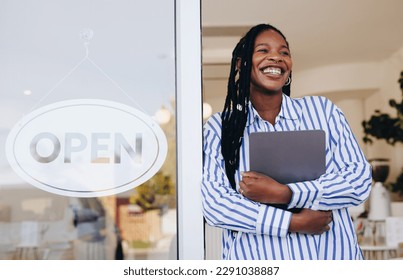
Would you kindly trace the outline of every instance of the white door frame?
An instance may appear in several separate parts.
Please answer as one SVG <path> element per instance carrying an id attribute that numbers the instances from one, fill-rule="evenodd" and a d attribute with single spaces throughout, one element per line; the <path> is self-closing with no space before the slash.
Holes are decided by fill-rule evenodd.
<path id="1" fill-rule="evenodd" d="M 178 204 L 177 208 L 178 214 L 178 258 L 182 260 L 191 260 L 204 259 L 204 236 L 200 186 L 202 170 L 202 106 L 201 53 L 201 27 L 200 8 L 201 4 L 199 0 L 176 0 L 175 14 L 176 38 L 176 83 L 177 142 L 177 184 Z"/>

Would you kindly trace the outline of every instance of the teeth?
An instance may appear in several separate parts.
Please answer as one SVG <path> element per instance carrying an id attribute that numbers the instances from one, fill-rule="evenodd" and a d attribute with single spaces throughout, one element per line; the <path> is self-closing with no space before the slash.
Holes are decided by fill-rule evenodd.
<path id="1" fill-rule="evenodd" d="M 281 73 L 281 69 L 279 68 L 267 67 L 269 68 L 265 68 L 263 71 L 263 73 L 267 73 L 271 74 L 280 75 Z"/>

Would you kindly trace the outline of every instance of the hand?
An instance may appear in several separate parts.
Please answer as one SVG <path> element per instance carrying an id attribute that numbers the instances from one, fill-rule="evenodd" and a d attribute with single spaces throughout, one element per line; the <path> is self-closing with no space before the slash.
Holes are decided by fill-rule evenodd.
<path id="1" fill-rule="evenodd" d="M 250 172 L 241 172 L 242 178 L 239 184 L 241 194 L 250 199 L 257 202 L 275 204 L 287 204 L 290 202 L 292 195 L 292 191 L 288 186 L 281 184 L 270 177 L 260 173 L 256 172 L 248 171 Z"/>
<path id="2" fill-rule="evenodd" d="M 330 229 L 329 223 L 331 223 L 333 219 L 332 211 L 317 211 L 309 209 L 303 209 L 298 213 L 293 214 L 291 220 L 289 228 L 289 232 L 296 232 L 306 234 L 322 234 Z"/>

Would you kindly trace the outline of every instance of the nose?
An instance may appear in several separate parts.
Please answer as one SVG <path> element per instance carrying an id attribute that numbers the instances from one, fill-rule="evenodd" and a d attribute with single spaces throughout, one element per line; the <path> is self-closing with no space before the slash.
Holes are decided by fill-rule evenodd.
<path id="1" fill-rule="evenodd" d="M 282 58 L 280 57 L 267 57 L 266 59 L 275 63 L 276 64 L 280 63 L 281 61 L 282 63 Z"/>
<path id="2" fill-rule="evenodd" d="M 275 63 L 278 64 L 278 63 L 283 61 L 282 57 L 277 53 L 269 53 L 268 55 L 267 53 L 266 59 Z"/>

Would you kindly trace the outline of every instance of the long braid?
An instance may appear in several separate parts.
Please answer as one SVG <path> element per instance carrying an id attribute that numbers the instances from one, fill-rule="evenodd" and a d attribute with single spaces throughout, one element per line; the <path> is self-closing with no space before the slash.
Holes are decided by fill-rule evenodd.
<path id="1" fill-rule="evenodd" d="M 252 64 L 252 58 L 254 47 L 254 43 L 257 35 L 266 30 L 272 29 L 279 33 L 284 39 L 288 45 L 285 36 L 279 30 L 272 26 L 267 24 L 261 24 L 252 28 L 237 44 L 232 53 L 231 65 L 227 88 L 227 95 L 221 117 L 222 119 L 221 151 L 224 158 L 226 173 L 232 188 L 236 189 L 235 177 L 235 173 L 239 166 L 239 153 L 242 142 L 248 114 L 248 107 L 250 95 L 250 79 Z M 290 96 L 290 85 L 283 86 L 283 92 Z"/>

